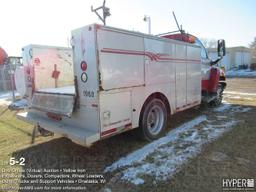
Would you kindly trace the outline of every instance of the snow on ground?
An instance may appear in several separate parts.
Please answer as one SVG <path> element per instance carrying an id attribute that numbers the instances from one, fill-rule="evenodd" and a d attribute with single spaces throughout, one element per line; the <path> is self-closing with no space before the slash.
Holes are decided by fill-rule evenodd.
<path id="1" fill-rule="evenodd" d="M 247 70 L 230 70 L 225 72 L 226 76 L 229 77 L 256 77 L 256 71 L 252 71 L 249 69 L 245 69 Z"/>
<path id="2" fill-rule="evenodd" d="M 232 115 L 238 112 L 244 112 L 251 109 L 247 107 L 245 108 L 241 106 L 233 106 L 229 104 L 225 104 L 213 110 L 216 112 L 216 116 L 212 118 L 212 115 L 202 115 L 172 130 L 164 137 L 152 142 L 120 159 L 109 166 L 105 168 L 105 172 L 112 172 L 116 170 L 120 172 L 115 175 L 117 176 L 121 174 L 121 179 L 132 183 L 136 185 L 143 184 L 145 176 L 150 176 L 155 178 L 155 182 L 159 180 L 165 180 L 171 177 L 184 164 L 191 158 L 197 155 L 201 150 L 203 145 L 216 139 L 225 132 L 231 129 L 239 121 L 232 119 Z M 223 110 L 229 114 L 229 118 L 223 118 Z"/>
<path id="3" fill-rule="evenodd" d="M 206 116 L 204 115 L 194 119 L 194 120 L 184 124 L 178 128 L 173 130 L 167 134 L 167 136 L 161 138 L 144 146 L 144 147 L 131 153 L 128 157 L 122 158 L 120 160 L 113 164 L 109 167 L 106 168 L 106 171 L 112 171 L 117 168 L 132 164 L 132 163 L 139 162 L 146 158 L 150 153 L 154 152 L 156 148 L 158 148 L 174 139 L 179 133 L 193 127 L 202 122 L 206 120 Z"/>
<path id="4" fill-rule="evenodd" d="M 12 92 L 10 91 L 6 91 L 4 92 L 0 92 L 0 105 L 9 105 L 12 101 Z M 19 96 L 19 94 L 17 93 L 15 93 L 15 97 Z"/>
<path id="5" fill-rule="evenodd" d="M 251 108 L 249 107 L 241 107 L 237 106 L 233 108 L 233 112 L 238 113 L 238 112 L 241 113 L 247 112 L 251 110 Z"/>
<path id="6" fill-rule="evenodd" d="M 25 99 L 18 99 L 20 100 L 16 100 L 16 101 L 11 103 L 8 107 L 10 110 L 16 110 L 23 109 L 27 107 L 28 107 L 28 101 Z"/>
<path id="7" fill-rule="evenodd" d="M 219 107 L 214 109 L 215 112 L 223 112 L 230 108 L 232 106 L 230 104 L 226 104 L 224 105 L 223 105 Z"/>

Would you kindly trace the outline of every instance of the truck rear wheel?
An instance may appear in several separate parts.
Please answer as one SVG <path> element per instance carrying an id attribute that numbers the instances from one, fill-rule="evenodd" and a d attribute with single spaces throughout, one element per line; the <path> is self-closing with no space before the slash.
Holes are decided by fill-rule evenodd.
<path id="1" fill-rule="evenodd" d="M 164 132 L 166 126 L 167 120 L 167 109 L 165 103 L 161 100 L 157 98 L 155 98 L 146 103 L 146 104 L 142 111 L 142 113 L 140 119 L 140 134 L 142 138 L 147 140 L 150 141 L 159 138 Z"/>

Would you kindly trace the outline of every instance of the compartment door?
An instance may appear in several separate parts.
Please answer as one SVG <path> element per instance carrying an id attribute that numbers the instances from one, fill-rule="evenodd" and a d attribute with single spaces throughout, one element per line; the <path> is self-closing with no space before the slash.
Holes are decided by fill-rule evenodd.
<path id="1" fill-rule="evenodd" d="M 187 95 L 187 73 L 186 54 L 186 45 L 180 45 L 176 44 L 176 56 L 177 60 L 175 62 L 176 68 L 175 72 L 176 78 L 175 77 L 176 87 L 176 109 L 184 107 L 187 103 L 186 99 Z"/>
<path id="2" fill-rule="evenodd" d="M 131 121 L 132 123 L 131 114 L 131 94 L 130 90 L 125 92 L 109 93 L 102 93 L 100 96 L 100 110 L 101 132 L 101 136 L 103 137 L 116 132 L 131 127 Z"/>
<path id="3" fill-rule="evenodd" d="M 144 42 L 142 37 L 137 36 L 129 34 L 126 34 L 119 32 L 103 30 L 98 30 L 97 35 L 98 46 L 99 52 L 99 68 L 101 76 L 101 85 L 104 90 L 108 90 L 118 88 L 123 88 L 136 86 L 140 86 L 144 84 L 144 54 L 145 56 L 144 47 Z"/>

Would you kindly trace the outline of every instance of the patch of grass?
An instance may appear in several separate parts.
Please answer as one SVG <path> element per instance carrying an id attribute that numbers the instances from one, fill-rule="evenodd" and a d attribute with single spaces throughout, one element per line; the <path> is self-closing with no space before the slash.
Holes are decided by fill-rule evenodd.
<path id="1" fill-rule="evenodd" d="M 0 106 L 0 170 L 5 169 L 14 168 L 19 170 L 23 169 L 19 166 L 10 166 L 9 164 L 9 160 L 12 156 L 12 153 L 16 150 L 25 146 L 29 145 L 31 138 L 32 127 L 31 125 L 17 119 L 16 118 L 16 112 L 8 110 L 6 106 Z M 8 186 L 8 184 L 4 184 L 0 183 L 0 187 L 4 186 Z M 19 172 L 14 174 L 19 175 Z M 17 183 L 14 185 L 18 185 Z M 0 174 L 2 174 L 1 171 Z"/>
<path id="2" fill-rule="evenodd" d="M 6 110 L 7 106 L 0 106 L 0 114 L 1 112 L 0 121 L 0 152 L 1 156 L 0 157 L 0 161 L 6 160 L 13 152 L 14 151 L 19 148 L 29 144 L 31 140 L 31 135 L 33 127 L 33 126 L 17 119 L 16 117 L 16 113 L 9 110 Z"/>
<path id="3" fill-rule="evenodd" d="M 31 135 L 33 128 L 33 126 L 17 119 L 15 113 L 15 112 L 7 110 L 6 107 L 0 106 L 0 170 L 4 169 L 16 168 L 25 172 L 28 169 L 36 169 L 40 168 L 53 169 L 71 168 L 75 169 L 79 168 L 87 170 L 87 173 L 103 174 L 106 180 L 109 180 L 108 175 L 103 173 L 103 169 L 121 157 L 146 144 L 138 139 L 134 132 L 127 132 L 98 142 L 89 148 L 74 144 L 68 139 L 56 137 L 39 137 L 35 139 L 35 144 L 31 145 Z M 10 157 L 14 157 L 18 159 L 23 156 L 26 160 L 25 166 L 10 166 L 9 161 Z M 77 184 L 77 186 L 85 186 L 89 189 L 86 191 L 99 191 L 103 184 Z M 15 173 L 16 176 L 27 174 L 24 172 L 22 173 Z M 9 184 L 3 185 L 0 181 L 0 192 L 2 186 L 11 185 Z M 45 184 L 34 184 L 34 186 L 41 186 Z M 20 184 L 21 188 L 27 185 L 25 184 Z"/>
<path id="4" fill-rule="evenodd" d="M 241 120 L 247 117 L 245 121 L 240 121 L 231 131 L 226 133 L 216 141 L 204 147 L 202 153 L 195 158 L 193 158 L 177 173 L 169 180 L 160 182 L 155 185 L 148 181 L 146 181 L 144 185 L 136 187 L 136 190 L 141 191 L 183 191 L 195 192 L 202 191 L 214 191 L 212 192 L 222 191 L 222 178 L 256 178 L 256 126 L 254 118 L 256 115 L 256 108 L 254 108 L 249 112 L 237 117 Z M 217 161 L 212 159 L 213 152 L 219 152 L 227 155 L 228 159 Z M 132 185 L 130 189 L 133 189 Z"/>

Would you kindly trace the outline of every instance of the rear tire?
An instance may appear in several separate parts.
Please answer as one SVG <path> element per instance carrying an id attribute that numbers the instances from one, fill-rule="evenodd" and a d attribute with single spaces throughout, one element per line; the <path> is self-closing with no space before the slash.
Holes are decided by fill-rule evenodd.
<path id="1" fill-rule="evenodd" d="M 140 120 L 139 124 L 140 128 L 139 129 L 141 138 L 150 141 L 157 139 L 163 135 L 167 122 L 167 109 L 165 103 L 161 100 L 157 98 L 154 98 L 147 102 L 143 108 L 140 116 Z"/>

